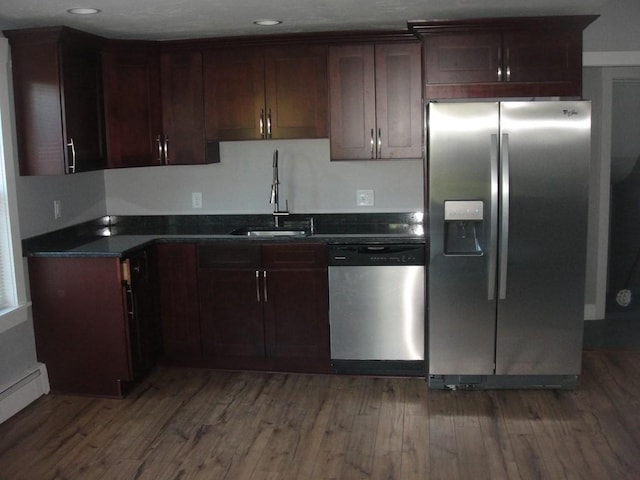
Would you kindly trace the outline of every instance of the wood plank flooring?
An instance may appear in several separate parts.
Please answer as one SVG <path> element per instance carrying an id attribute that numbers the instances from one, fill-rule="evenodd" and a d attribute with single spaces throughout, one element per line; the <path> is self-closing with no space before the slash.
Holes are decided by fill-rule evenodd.
<path id="1" fill-rule="evenodd" d="M 498 391 L 444 392 L 428 390 L 424 379 L 255 373 L 159 367 L 123 401 L 58 395 L 46 395 L 0 426 L 0 480 L 102 479 L 231 479 L 246 480 L 279 479 L 446 479 L 556 479 L 640 479 L 640 351 L 585 351 L 581 386 L 574 391 Z"/>

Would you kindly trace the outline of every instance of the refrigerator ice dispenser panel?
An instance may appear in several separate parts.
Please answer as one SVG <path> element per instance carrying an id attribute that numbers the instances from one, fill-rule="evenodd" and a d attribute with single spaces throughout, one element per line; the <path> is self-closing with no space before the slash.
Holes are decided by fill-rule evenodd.
<path id="1" fill-rule="evenodd" d="M 483 255 L 483 250 L 482 244 L 484 209 L 483 201 L 455 201 L 444 201 L 444 226 L 445 238 L 444 255 Z"/>

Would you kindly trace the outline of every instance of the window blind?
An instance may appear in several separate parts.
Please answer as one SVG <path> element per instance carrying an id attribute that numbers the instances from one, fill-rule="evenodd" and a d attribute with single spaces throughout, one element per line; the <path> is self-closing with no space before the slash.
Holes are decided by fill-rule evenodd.
<path id="1" fill-rule="evenodd" d="M 0 309 L 7 307 L 15 303 L 15 286 L 11 238 L 9 230 L 9 211 L 7 201 L 7 189 L 5 163 L 3 152 L 3 142 L 2 133 L 0 130 Z M 3 114 L 0 110 L 0 122 Z"/>

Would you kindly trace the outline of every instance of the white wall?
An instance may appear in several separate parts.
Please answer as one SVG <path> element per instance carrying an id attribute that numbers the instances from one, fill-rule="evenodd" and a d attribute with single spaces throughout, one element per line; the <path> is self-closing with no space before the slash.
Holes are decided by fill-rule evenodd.
<path id="1" fill-rule="evenodd" d="M 104 171 L 96 171 L 71 175 L 51 176 L 17 176 L 18 200 L 20 211 L 20 226 L 23 239 L 96 218 L 106 214 L 106 207 L 104 177 Z M 58 219 L 54 218 L 53 200 L 60 200 L 62 208 L 62 216 Z"/>
<path id="2" fill-rule="evenodd" d="M 637 24 L 640 20 L 640 0 L 610 0 L 603 6 L 599 17 L 585 30 L 583 38 L 584 52 L 608 52 L 631 51 L 640 51 L 640 29 Z"/>
<path id="3" fill-rule="evenodd" d="M 272 159 L 275 148 L 279 153 L 280 199 L 282 209 L 288 199 L 289 210 L 294 213 L 377 212 L 423 211 L 423 165 L 421 160 L 368 161 L 329 161 L 329 140 L 309 140 L 225 142 L 221 144 L 221 163 L 201 166 L 168 166 L 112 170 L 104 172 L 108 214 L 214 214 L 237 213 L 270 213 L 274 207 L 269 204 L 270 187 L 272 180 Z M 374 189 L 374 207 L 360 207 L 356 206 L 356 193 L 358 189 Z M 203 192 L 203 208 L 194 210 L 191 206 L 191 192 Z"/>

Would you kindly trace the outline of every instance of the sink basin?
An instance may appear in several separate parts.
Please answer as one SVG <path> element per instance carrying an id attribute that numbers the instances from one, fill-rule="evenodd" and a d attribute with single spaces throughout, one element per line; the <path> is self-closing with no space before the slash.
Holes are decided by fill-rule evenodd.
<path id="1" fill-rule="evenodd" d="M 242 227 L 232 231 L 231 235 L 264 237 L 285 236 L 296 236 L 300 237 L 308 235 L 308 231 L 303 229 L 287 228 L 265 227 Z"/>

